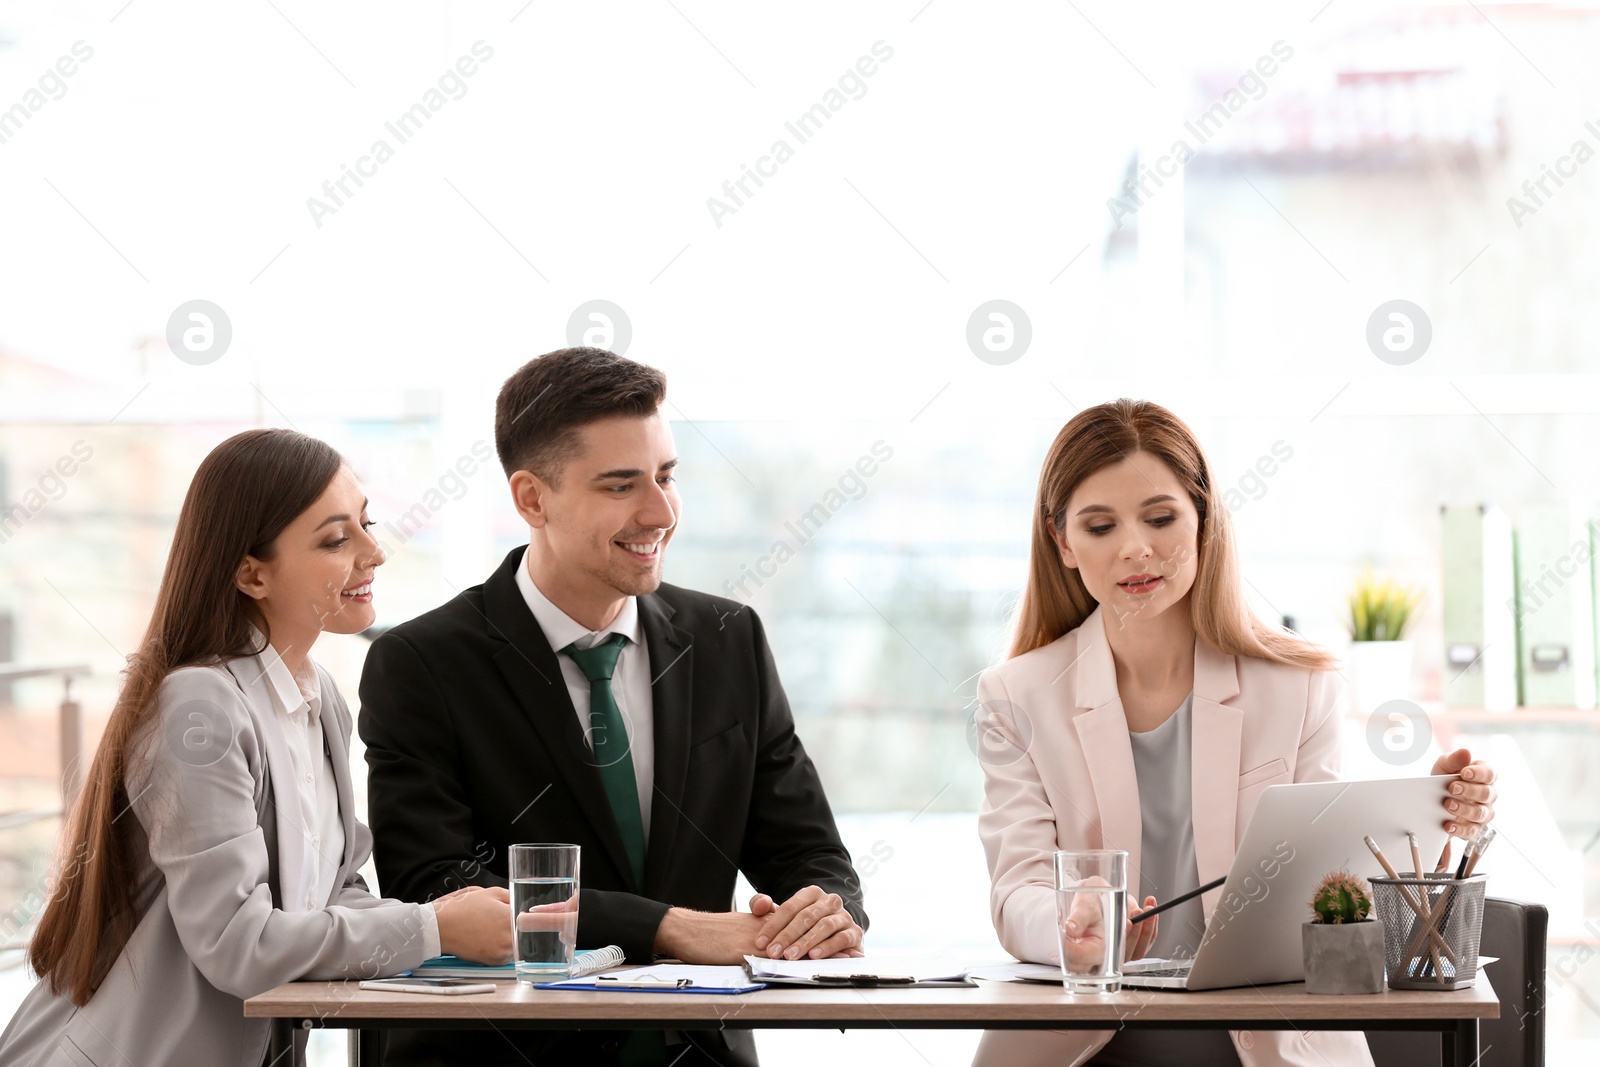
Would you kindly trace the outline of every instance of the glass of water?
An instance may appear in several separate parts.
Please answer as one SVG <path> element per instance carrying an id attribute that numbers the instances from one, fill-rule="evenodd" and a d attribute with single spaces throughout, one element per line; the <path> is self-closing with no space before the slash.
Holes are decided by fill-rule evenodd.
<path id="1" fill-rule="evenodd" d="M 509 859 L 511 903 L 515 964 L 518 981 L 534 983 L 553 981 L 571 976 L 579 915 L 579 846 L 574 844 L 512 844 Z"/>
<path id="2" fill-rule="evenodd" d="M 1058 926 L 1064 987 L 1068 993 L 1116 993 L 1120 988 L 1127 918 L 1127 852 L 1118 850 L 1055 851 L 1054 863 Z"/>

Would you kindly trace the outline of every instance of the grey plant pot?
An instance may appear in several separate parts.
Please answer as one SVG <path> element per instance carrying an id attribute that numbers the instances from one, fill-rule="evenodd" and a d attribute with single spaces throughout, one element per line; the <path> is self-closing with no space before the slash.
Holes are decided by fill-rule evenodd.
<path id="1" fill-rule="evenodd" d="M 1304 923 L 1302 927 L 1306 993 L 1314 994 L 1374 994 L 1384 991 L 1385 931 L 1382 923 L 1369 919 L 1361 922 L 1341 924 Z"/>

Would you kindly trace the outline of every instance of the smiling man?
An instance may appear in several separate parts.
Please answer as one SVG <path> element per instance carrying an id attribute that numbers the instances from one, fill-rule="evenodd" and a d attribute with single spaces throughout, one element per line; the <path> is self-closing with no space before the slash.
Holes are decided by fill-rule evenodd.
<path id="1" fill-rule="evenodd" d="M 370 817 L 381 888 L 402 900 L 425 901 L 467 885 L 506 886 L 510 844 L 565 841 L 582 846 L 578 947 L 621 946 L 636 964 L 664 955 L 693 963 L 738 963 L 746 953 L 790 958 L 858 954 L 866 920 L 859 885 L 812 763 L 800 743 L 759 618 L 738 602 L 662 584 L 663 560 L 681 517 L 674 438 L 660 411 L 666 384 L 661 372 L 598 349 L 573 347 L 533 359 L 505 382 L 496 404 L 496 446 L 517 512 L 529 528 L 529 545 L 515 549 L 485 583 L 384 635 L 371 647 L 361 683 L 360 731 L 368 749 Z M 751 1066 L 757 1061 L 749 1031 L 621 1034 L 591 1031 L 396 1034 L 387 1062 L 405 1064 L 559 1062 Z M 740 870 L 758 891 L 747 912 L 729 911 Z"/>

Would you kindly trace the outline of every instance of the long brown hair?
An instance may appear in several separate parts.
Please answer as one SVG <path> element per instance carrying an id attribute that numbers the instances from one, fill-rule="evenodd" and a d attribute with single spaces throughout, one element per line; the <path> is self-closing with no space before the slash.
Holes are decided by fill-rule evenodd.
<path id="1" fill-rule="evenodd" d="M 1063 531 L 1069 498 L 1080 483 L 1096 471 L 1141 450 L 1165 462 L 1185 488 L 1199 516 L 1196 580 L 1190 594 L 1191 619 L 1197 637 L 1223 653 L 1254 657 L 1305 668 L 1330 670 L 1337 662 L 1329 653 L 1286 631 L 1270 628 L 1255 617 L 1243 594 L 1229 512 L 1215 486 L 1206 459 L 1192 431 L 1171 411 L 1151 402 L 1121 399 L 1081 411 L 1064 426 L 1051 446 L 1042 469 L 1032 521 L 1031 551 L 1027 583 L 1019 604 L 1009 659 L 1048 644 L 1082 624 L 1097 606 L 1077 570 L 1064 566 L 1050 530 Z"/>
<path id="2" fill-rule="evenodd" d="M 159 711 L 158 690 L 167 675 L 180 667 L 214 663 L 241 653 L 251 654 L 249 625 L 267 629 L 252 600 L 235 586 L 236 574 L 246 555 L 269 560 L 278 535 L 325 492 L 343 462 L 338 452 L 324 442 L 286 429 L 259 429 L 236 434 L 213 449 L 200 464 L 183 503 L 149 626 L 136 653 L 130 656 L 124 683 L 62 836 L 52 890 L 28 950 L 28 963 L 57 995 L 69 995 L 78 1006 L 87 1003 L 126 944 L 137 923 L 135 885 L 144 856 L 136 855 L 135 819 L 119 819 L 129 806 L 125 777 L 133 748 Z"/>

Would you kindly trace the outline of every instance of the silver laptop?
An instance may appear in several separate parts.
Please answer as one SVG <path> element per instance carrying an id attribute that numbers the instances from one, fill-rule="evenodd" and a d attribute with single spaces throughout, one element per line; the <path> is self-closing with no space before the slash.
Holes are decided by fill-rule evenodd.
<path id="1" fill-rule="evenodd" d="M 1396 870 L 1408 874 L 1414 865 L 1406 832 L 1416 832 L 1425 871 L 1431 871 L 1445 843 L 1443 800 L 1454 775 L 1377 781 L 1282 784 L 1267 787 L 1261 795 L 1193 959 L 1129 961 L 1122 970 L 1127 987 L 1202 990 L 1299 981 L 1304 979 L 1301 925 L 1311 917 L 1310 902 L 1314 888 L 1326 873 L 1343 868 L 1363 878 L 1383 872 L 1362 839 L 1372 835 Z"/>

